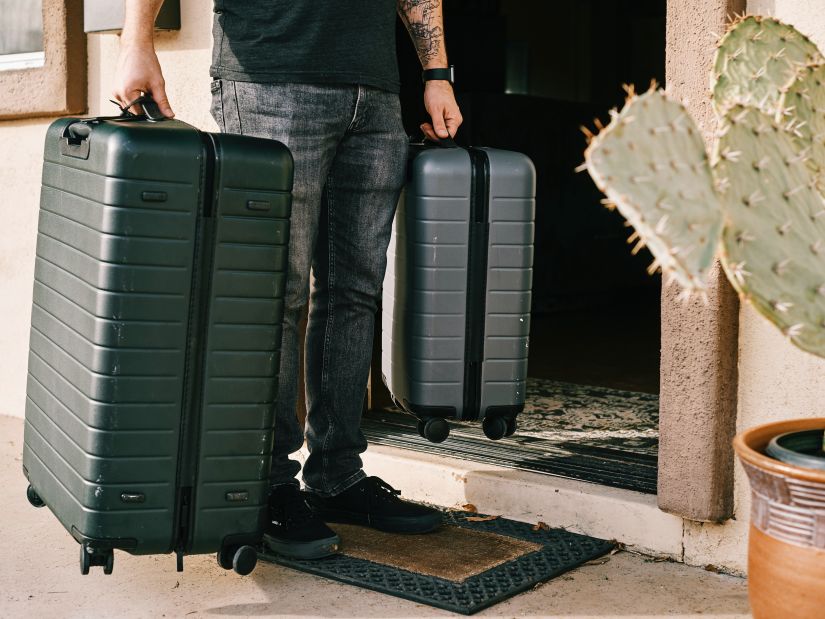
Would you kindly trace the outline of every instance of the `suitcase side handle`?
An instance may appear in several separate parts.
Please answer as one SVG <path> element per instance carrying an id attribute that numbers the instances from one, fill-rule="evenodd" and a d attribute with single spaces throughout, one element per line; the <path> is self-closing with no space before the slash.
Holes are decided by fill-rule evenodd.
<path id="1" fill-rule="evenodd" d="M 82 121 L 78 121 L 68 125 L 64 130 L 60 142 L 60 153 L 63 155 L 83 159 L 88 159 L 90 143 L 89 138 L 92 128 L 90 125 Z"/>

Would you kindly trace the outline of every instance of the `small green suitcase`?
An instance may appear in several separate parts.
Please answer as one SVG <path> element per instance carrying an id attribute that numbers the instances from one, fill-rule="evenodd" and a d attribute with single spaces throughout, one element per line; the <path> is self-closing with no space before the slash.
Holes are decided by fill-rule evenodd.
<path id="1" fill-rule="evenodd" d="M 151 101 L 145 104 L 148 115 L 56 120 L 46 134 L 35 271 L 23 459 L 31 504 L 48 506 L 80 545 L 81 572 L 96 564 L 111 574 L 114 548 L 136 554 L 177 553 L 179 571 L 185 554 L 216 552 L 222 568 L 251 573 L 266 517 L 286 275 L 293 164 L 289 150 L 280 142 L 236 135 L 203 133 L 180 121 L 162 119 Z"/>

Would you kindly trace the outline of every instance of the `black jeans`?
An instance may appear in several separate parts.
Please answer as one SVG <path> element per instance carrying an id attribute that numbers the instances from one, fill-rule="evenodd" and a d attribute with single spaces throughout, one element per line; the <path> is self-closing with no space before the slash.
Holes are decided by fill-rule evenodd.
<path id="1" fill-rule="evenodd" d="M 394 94 L 367 86 L 236 82 L 227 80 L 214 81 L 212 113 L 222 131 L 275 139 L 287 144 L 293 154 L 295 165 L 287 286 L 271 479 L 273 485 L 293 483 L 302 465 L 288 456 L 303 445 L 304 433 L 297 420 L 298 338 L 297 325 L 302 309 L 309 300 L 308 325 L 305 344 L 305 366 L 307 413 L 306 436 L 310 454 L 303 468 L 304 484 L 325 497 L 338 494 L 364 477 L 360 455 L 367 446 L 360 424 L 372 352 L 374 321 L 386 266 L 386 256 L 396 204 L 404 181 L 408 143 L 401 121 L 399 98 Z"/>

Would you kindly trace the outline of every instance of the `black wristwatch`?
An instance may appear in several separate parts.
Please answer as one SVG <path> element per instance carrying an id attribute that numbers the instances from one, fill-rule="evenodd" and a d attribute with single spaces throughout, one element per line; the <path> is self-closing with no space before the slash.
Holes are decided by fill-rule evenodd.
<path id="1" fill-rule="evenodd" d="M 454 66 L 451 65 L 447 68 L 435 68 L 422 70 L 422 81 L 425 82 L 433 80 L 445 80 L 454 85 Z"/>

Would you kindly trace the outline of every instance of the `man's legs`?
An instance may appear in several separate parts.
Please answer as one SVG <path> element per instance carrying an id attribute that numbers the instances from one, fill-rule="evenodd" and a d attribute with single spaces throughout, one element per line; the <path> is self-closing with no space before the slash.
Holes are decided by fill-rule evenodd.
<path id="1" fill-rule="evenodd" d="M 277 403 L 275 409 L 274 445 L 270 478 L 273 488 L 270 500 L 270 523 L 263 539 L 273 552 L 299 559 L 318 558 L 333 553 L 340 539 L 311 512 L 299 490 L 298 481 L 294 478 L 302 466 L 288 456 L 302 447 L 304 434 L 296 415 L 298 379 L 298 322 L 300 313 L 308 298 L 310 264 L 316 241 L 323 187 L 339 142 L 347 128 L 355 99 L 355 90 L 351 87 L 324 87 L 296 84 L 262 84 L 220 80 L 213 83 L 213 115 L 223 131 L 279 140 L 289 147 L 294 159 L 294 177 L 288 267 Z"/>
<path id="2" fill-rule="evenodd" d="M 347 132 L 340 143 L 325 183 L 318 238 L 312 264 L 313 274 L 306 343 L 307 439 L 310 454 L 304 467 L 303 476 L 306 487 L 322 497 L 338 494 L 364 477 L 360 455 L 367 447 L 360 425 L 372 353 L 374 322 L 386 265 L 386 252 L 396 205 L 405 175 L 408 140 L 402 126 L 398 96 L 369 87 L 359 87 L 356 111 Z"/>
<path id="3" fill-rule="evenodd" d="M 314 509 L 327 522 L 349 522 L 397 532 L 426 532 L 438 526 L 443 518 L 437 510 L 400 500 L 398 492 L 377 477 L 365 477 L 360 456 L 367 445 L 360 426 L 372 351 L 375 316 L 386 266 L 386 255 L 395 208 L 405 176 L 408 141 L 403 129 L 397 95 L 361 86 L 354 118 L 340 144 L 325 183 L 318 239 L 313 259 L 313 277 L 306 345 L 306 374 L 308 407 L 307 440 L 310 453 L 302 474 Z"/>
<path id="4" fill-rule="evenodd" d="M 340 140 L 347 128 L 354 99 L 354 88 L 322 87 L 298 84 L 255 83 L 220 80 L 219 100 L 213 99 L 213 114 L 224 131 L 279 140 L 289 147 L 294 159 L 294 176 L 289 251 L 289 269 L 286 289 L 279 383 L 275 420 L 275 439 L 271 476 L 273 486 L 288 483 L 298 484 L 295 477 L 300 470 L 300 463 L 287 457 L 301 448 L 305 435 L 296 418 L 296 406 L 298 383 L 298 320 L 308 298 L 310 266 L 318 232 L 323 188 Z"/>

